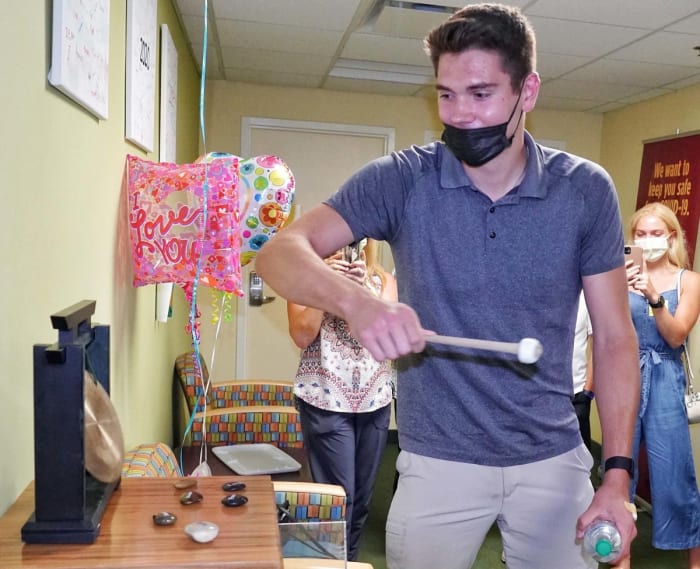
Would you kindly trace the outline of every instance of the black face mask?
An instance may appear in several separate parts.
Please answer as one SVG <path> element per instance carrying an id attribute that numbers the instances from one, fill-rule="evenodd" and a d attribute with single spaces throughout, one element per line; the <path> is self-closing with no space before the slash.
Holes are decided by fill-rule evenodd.
<path id="1" fill-rule="evenodd" d="M 506 134 L 508 125 L 513 117 L 520 99 L 520 94 L 508 120 L 502 124 L 486 127 L 467 129 L 462 129 L 445 124 L 445 129 L 442 134 L 442 139 L 455 156 L 461 161 L 472 167 L 478 167 L 488 162 L 497 156 L 512 144 L 515 132 L 508 138 Z M 521 122 L 522 110 L 517 123 Z"/>

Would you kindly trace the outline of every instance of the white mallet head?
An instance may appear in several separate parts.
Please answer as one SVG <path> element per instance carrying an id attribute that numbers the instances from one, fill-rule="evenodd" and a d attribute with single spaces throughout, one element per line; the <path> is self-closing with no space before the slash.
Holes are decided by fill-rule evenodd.
<path id="1" fill-rule="evenodd" d="M 536 338 L 523 338 L 518 344 L 518 349 L 517 353 L 518 361 L 525 364 L 534 364 L 539 359 L 543 352 L 542 344 Z"/>

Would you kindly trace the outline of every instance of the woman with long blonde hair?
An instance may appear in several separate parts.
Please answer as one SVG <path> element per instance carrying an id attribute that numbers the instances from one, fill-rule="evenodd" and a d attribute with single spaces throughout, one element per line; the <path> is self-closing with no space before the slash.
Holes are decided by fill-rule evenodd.
<path id="1" fill-rule="evenodd" d="M 686 379 L 682 358 L 684 344 L 700 313 L 700 274 L 691 270 L 683 232 L 678 219 L 672 210 L 662 203 L 655 202 L 646 205 L 634 213 L 629 222 L 629 238 L 644 250 L 642 267 L 627 261 L 630 308 L 639 343 L 642 384 L 640 405 L 635 428 L 634 451 L 636 458 L 641 441 L 646 442 L 653 508 L 652 525 L 652 545 L 657 549 L 688 550 L 689 569 L 700 569 L 700 496 L 697 485 L 684 394 Z M 631 567 L 629 558 L 615 566 L 621 568 Z M 631 494 L 636 485 L 636 475 Z"/>

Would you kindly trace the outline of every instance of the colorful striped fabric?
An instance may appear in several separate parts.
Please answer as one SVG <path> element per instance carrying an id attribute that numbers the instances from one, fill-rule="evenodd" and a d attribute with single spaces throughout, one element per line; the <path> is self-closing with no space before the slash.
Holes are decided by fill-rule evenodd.
<path id="1" fill-rule="evenodd" d="M 298 414 L 294 406 L 293 384 L 288 382 L 243 380 L 211 384 L 206 401 L 206 440 L 208 444 L 223 445 L 242 443 L 267 443 L 282 447 L 303 447 L 303 437 Z M 175 375 L 184 395 L 190 415 L 199 399 L 198 411 L 203 411 L 205 402 L 203 385 L 209 377 L 206 363 L 200 356 L 201 374 L 193 350 L 177 356 L 175 363 Z M 190 444 L 202 444 L 203 428 L 201 414 L 194 419 L 189 437 Z"/>
<path id="2" fill-rule="evenodd" d="M 293 406 L 293 387 L 292 383 L 242 381 L 240 382 L 229 382 L 222 384 L 213 384 L 211 388 L 210 404 L 212 408 L 258 405 L 280 405 Z"/>
<path id="3" fill-rule="evenodd" d="M 268 443 L 280 447 L 303 447 L 303 437 L 298 412 L 293 407 L 271 406 L 250 407 L 246 410 L 220 410 L 206 414 L 206 440 L 208 444 L 217 445 L 222 445 L 246 443 Z M 201 413 L 194 421 L 192 427 L 192 444 L 201 444 L 203 427 Z"/>
<path id="4" fill-rule="evenodd" d="M 145 444 L 141 444 L 126 452 L 122 464 L 121 477 L 141 477 L 145 476 L 154 477 L 177 477 L 182 476 L 176 457 L 168 445 L 161 443 L 149 443 Z"/>
<path id="5" fill-rule="evenodd" d="M 277 405 L 292 406 L 294 401 L 293 386 L 292 382 L 245 380 L 237 381 L 212 383 L 206 401 L 207 407 L 213 409 L 257 405 Z M 209 374 L 206 362 L 200 355 L 201 372 L 199 374 L 194 352 L 190 351 L 182 354 L 175 359 L 175 375 L 185 396 L 188 408 L 192 413 L 199 394 L 200 410 L 204 403 L 204 385 L 208 379 Z"/>
<path id="6" fill-rule="evenodd" d="M 339 521 L 345 520 L 346 496 L 342 486 L 311 483 L 302 483 L 279 481 L 273 481 L 276 505 L 283 505 L 288 502 L 290 512 L 295 520 L 299 522 Z"/>
<path id="7" fill-rule="evenodd" d="M 179 382 L 185 397 L 190 414 L 196 406 L 199 394 L 199 404 L 201 409 L 205 403 L 204 396 L 204 384 L 208 379 L 209 375 L 207 365 L 203 358 L 200 357 L 201 374 L 193 351 L 180 354 L 175 361 L 175 375 Z"/>

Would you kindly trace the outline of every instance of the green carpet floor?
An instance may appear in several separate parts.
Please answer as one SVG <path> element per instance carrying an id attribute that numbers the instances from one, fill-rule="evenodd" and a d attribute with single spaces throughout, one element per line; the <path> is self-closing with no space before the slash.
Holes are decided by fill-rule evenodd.
<path id="1" fill-rule="evenodd" d="M 375 569 L 386 569 L 385 552 L 385 522 L 393 492 L 393 486 L 395 470 L 394 466 L 398 452 L 397 444 L 389 442 L 375 489 L 369 518 L 362 539 L 359 557 L 359 561 L 371 563 Z M 673 552 L 656 550 L 651 547 L 651 517 L 648 512 L 640 511 L 637 525 L 639 534 L 632 547 L 632 569 L 683 569 L 687 567 L 686 552 Z M 494 526 L 487 536 L 472 569 L 506 569 L 500 560 L 501 554 L 501 543 L 498 529 Z M 599 481 L 594 474 L 593 483 L 597 486 Z M 601 569 L 608 567 L 607 565 L 600 565 Z M 427 569 L 441 569 L 435 566 Z"/>

